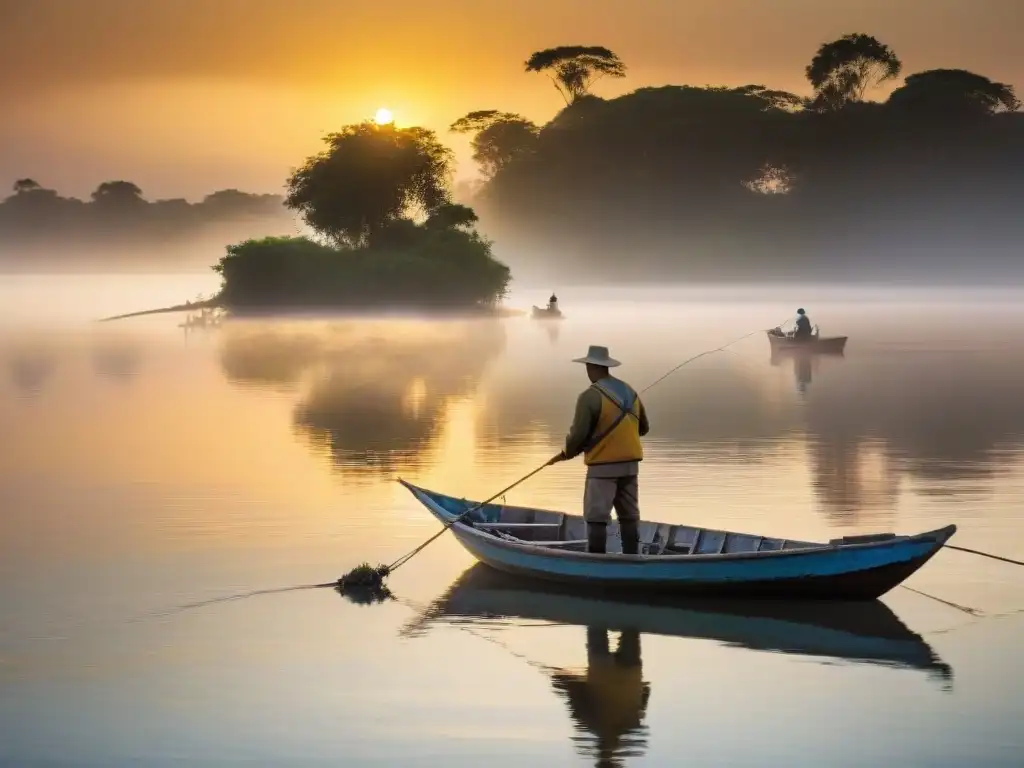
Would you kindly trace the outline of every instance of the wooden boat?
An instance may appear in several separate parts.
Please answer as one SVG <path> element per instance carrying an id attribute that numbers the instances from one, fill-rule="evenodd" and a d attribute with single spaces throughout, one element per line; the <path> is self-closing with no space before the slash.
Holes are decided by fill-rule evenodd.
<path id="1" fill-rule="evenodd" d="M 401 630 L 404 636 L 422 635 L 434 624 L 518 620 L 601 628 L 614 631 L 634 630 L 642 634 L 707 640 L 748 650 L 798 655 L 921 670 L 949 683 L 953 669 L 941 660 L 923 638 L 911 630 L 881 601 L 836 604 L 817 601 L 792 602 L 769 600 L 695 600 L 641 593 L 619 598 L 565 585 L 557 585 L 507 575 L 478 563 L 466 570 L 444 593 Z"/>
<path id="2" fill-rule="evenodd" d="M 622 555 L 617 522 L 608 525 L 608 554 L 586 553 L 586 526 L 581 516 L 540 509 L 494 504 L 487 504 L 451 526 L 456 539 L 478 560 L 500 571 L 565 583 L 578 583 L 601 589 L 629 588 L 715 596 L 769 597 L 795 599 L 871 600 L 885 594 L 925 564 L 957 530 L 955 525 L 915 535 L 881 534 L 845 537 L 825 542 L 809 542 L 645 521 L 640 522 L 641 555 Z M 424 489 L 399 480 L 440 522 L 450 523 L 477 503 Z"/>
<path id="3" fill-rule="evenodd" d="M 806 339 L 796 339 L 790 334 L 786 334 L 776 327 L 766 332 L 770 343 L 772 354 L 783 352 L 789 353 L 832 354 L 838 355 L 843 354 L 848 337 L 844 336 L 828 337 L 822 337 L 817 333 Z"/>
<path id="4" fill-rule="evenodd" d="M 532 305 L 532 317 L 535 319 L 563 319 L 563 313 L 558 309 L 552 310 L 547 308 L 543 308 Z"/>

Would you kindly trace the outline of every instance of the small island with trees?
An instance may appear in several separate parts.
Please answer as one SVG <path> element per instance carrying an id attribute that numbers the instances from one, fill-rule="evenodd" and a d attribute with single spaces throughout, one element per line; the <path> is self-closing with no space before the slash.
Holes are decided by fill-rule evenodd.
<path id="1" fill-rule="evenodd" d="M 476 214 L 471 208 L 451 202 L 450 183 L 452 154 L 429 129 L 362 122 L 325 137 L 326 149 L 308 160 L 289 177 L 286 205 L 298 212 L 317 237 L 270 237 L 229 246 L 226 254 L 214 268 L 224 280 L 218 302 L 232 311 L 266 311 L 299 306 L 305 309 L 392 307 L 428 310 L 491 309 L 506 295 L 511 270 L 492 256 L 491 244 L 475 230 Z"/>

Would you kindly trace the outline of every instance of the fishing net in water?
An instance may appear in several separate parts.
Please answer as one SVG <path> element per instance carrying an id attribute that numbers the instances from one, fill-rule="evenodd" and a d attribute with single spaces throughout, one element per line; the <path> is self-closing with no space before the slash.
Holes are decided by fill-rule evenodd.
<path id="1" fill-rule="evenodd" d="M 334 588 L 343 596 L 355 603 L 367 605 L 394 599 L 394 595 L 384 583 L 384 580 L 390 572 L 390 568 L 385 565 L 372 566 L 367 563 L 363 563 L 338 579 Z"/>

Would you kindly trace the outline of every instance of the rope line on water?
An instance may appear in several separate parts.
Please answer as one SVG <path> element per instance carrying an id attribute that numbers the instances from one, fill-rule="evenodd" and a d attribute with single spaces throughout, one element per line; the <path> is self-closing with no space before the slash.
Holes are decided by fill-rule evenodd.
<path id="1" fill-rule="evenodd" d="M 549 466 L 549 460 L 486 500 L 468 509 L 455 518 L 445 524 L 442 529 L 412 550 L 389 565 L 380 567 L 381 577 L 388 576 L 411 559 L 428 545 L 445 533 L 456 523 L 460 521 L 473 512 L 505 494 Z M 758 333 L 764 332 L 764 329 L 759 329 L 744 335 L 717 348 L 705 351 L 691 357 L 674 367 L 641 390 L 640 394 L 646 392 L 686 365 L 702 357 L 722 351 Z"/>
<path id="2" fill-rule="evenodd" d="M 981 611 L 946 600 L 937 597 L 905 585 L 904 583 L 897 586 L 907 590 L 963 612 L 976 617 L 984 615 Z"/>
<path id="3" fill-rule="evenodd" d="M 948 543 L 943 546 L 947 548 L 973 554 L 1016 565 L 1024 566 L 1024 562 L 1005 557 L 968 548 L 949 544 Z"/>

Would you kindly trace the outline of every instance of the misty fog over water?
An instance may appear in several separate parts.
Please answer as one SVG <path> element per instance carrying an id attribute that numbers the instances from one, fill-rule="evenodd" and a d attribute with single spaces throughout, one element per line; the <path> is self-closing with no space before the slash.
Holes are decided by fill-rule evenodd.
<path id="1" fill-rule="evenodd" d="M 696 360 L 644 395 L 652 425 L 641 470 L 641 510 L 644 518 L 813 540 L 874 531 L 916 532 L 956 522 L 955 543 L 1020 559 L 1024 553 L 1024 326 L 1019 294 L 1003 291 L 857 289 L 842 286 L 575 288 L 572 285 L 516 289 L 507 304 L 526 309 L 556 289 L 566 318 L 557 324 L 524 318 L 441 320 L 410 316 L 229 321 L 211 332 L 183 330 L 180 314 L 94 325 L 92 318 L 207 294 L 217 286 L 211 277 L 27 277 L 4 279 L 0 304 L 0 763 L 167 765 L 181 759 L 216 766 L 237 761 L 519 765 L 524 759 L 591 766 L 602 754 L 620 764 L 675 765 L 682 749 L 702 763 L 1012 765 L 1022 747 L 1019 640 L 1024 578 L 1015 567 L 944 551 L 907 582 L 913 588 L 983 611 L 979 619 L 900 588 L 870 615 L 823 628 L 824 617 L 663 613 L 656 608 L 599 603 L 594 607 L 546 593 L 508 592 L 471 570 L 472 560 L 451 537 L 442 537 L 390 580 L 399 602 L 372 607 L 355 606 L 329 590 L 295 591 L 167 612 L 183 604 L 269 588 L 330 581 L 362 561 L 389 562 L 436 531 L 436 523 L 395 480 L 397 477 L 458 496 L 485 498 L 558 451 L 586 377 L 570 360 L 603 343 L 624 363 L 616 372 L 640 389 L 686 358 L 758 330 L 728 351 Z M 823 333 L 849 335 L 846 355 L 815 360 L 773 359 L 761 330 L 789 319 L 803 305 Z M 579 461 L 546 470 L 508 495 L 507 502 L 579 511 L 584 473 Z M 619 681 L 610 690 L 594 682 L 607 629 Z M 733 737 L 740 726 L 763 746 L 751 751 Z"/>

